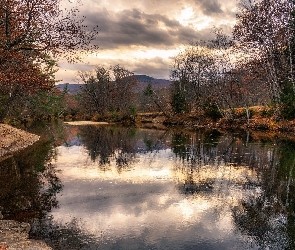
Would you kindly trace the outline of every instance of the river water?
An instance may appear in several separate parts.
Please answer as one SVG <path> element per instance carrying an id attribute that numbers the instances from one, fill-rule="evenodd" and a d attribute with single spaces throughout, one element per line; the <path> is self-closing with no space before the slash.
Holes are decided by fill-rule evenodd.
<path id="1" fill-rule="evenodd" d="M 243 132 L 237 133 L 221 133 L 217 131 L 203 132 L 188 132 L 177 130 L 166 131 L 117 127 L 113 126 L 67 126 L 63 124 L 47 125 L 38 128 L 33 131 L 46 138 L 30 148 L 5 160 L 0 163 L 0 202 L 4 219 L 12 219 L 29 222 L 32 226 L 31 238 L 43 240 L 55 249 L 295 249 L 295 218 L 294 214 L 295 202 L 294 182 L 295 172 L 295 143 L 290 139 Z"/>

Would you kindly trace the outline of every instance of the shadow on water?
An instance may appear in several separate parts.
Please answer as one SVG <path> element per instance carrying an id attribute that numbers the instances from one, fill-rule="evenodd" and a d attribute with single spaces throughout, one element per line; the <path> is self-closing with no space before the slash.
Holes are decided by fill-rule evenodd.
<path id="1" fill-rule="evenodd" d="M 42 139 L 34 145 L 23 151 L 5 159 L 0 162 L 0 205 L 2 209 L 2 214 L 5 219 L 11 219 L 25 222 L 29 222 L 32 218 L 41 217 L 53 208 L 58 206 L 58 202 L 55 195 L 62 190 L 62 185 L 60 180 L 56 175 L 56 171 L 54 167 L 51 163 L 51 160 L 57 155 L 53 145 L 53 140 Z"/>
<path id="2" fill-rule="evenodd" d="M 237 229 L 244 233 L 253 237 L 258 241 L 260 246 L 264 249 L 268 248 L 273 249 L 295 249 L 295 184 L 294 180 L 295 174 L 295 142 L 288 140 L 278 140 L 269 155 L 269 160 L 267 165 L 260 165 L 255 168 L 261 179 L 260 184 L 263 191 L 259 197 L 251 197 L 247 200 L 242 200 L 239 206 L 233 210 L 233 216 Z"/>
<path id="3" fill-rule="evenodd" d="M 295 249 L 295 141 L 280 139 L 254 139 L 250 133 L 238 134 L 224 134 L 214 131 L 207 133 L 199 132 L 182 132 L 147 130 L 137 130 L 133 128 L 120 128 L 109 126 L 99 126 L 65 127 L 60 125 L 38 131 L 47 139 L 24 151 L 0 162 L 0 205 L 5 219 L 12 219 L 29 222 L 32 226 L 31 237 L 44 240 L 55 249 L 289 249 Z M 68 167 L 62 171 L 69 171 L 75 167 L 81 172 L 77 179 L 63 180 L 59 172 L 65 167 L 59 164 L 60 155 L 59 150 L 74 147 L 86 152 L 88 165 Z M 60 203 L 71 211 L 71 201 L 77 207 L 78 215 L 74 215 L 66 222 L 57 221 L 55 217 L 59 212 Z M 92 212 L 98 217 L 94 231 L 88 230 L 84 216 L 89 216 L 91 221 Z M 118 220 L 110 230 L 102 222 L 110 223 L 118 217 L 117 211 L 130 220 L 123 222 Z M 81 195 L 77 201 L 72 200 L 71 186 L 81 190 Z M 221 232 L 222 222 L 226 224 L 229 230 L 223 237 L 214 235 Z M 89 168 L 97 176 L 88 183 L 86 174 Z M 183 214 L 177 214 L 178 207 Z M 229 213 L 225 220 L 221 218 Z M 163 228 L 165 222 L 170 224 Z M 83 188 L 90 191 L 84 193 Z M 203 208 L 199 204 L 205 204 Z M 115 167 L 116 173 L 112 172 Z"/>

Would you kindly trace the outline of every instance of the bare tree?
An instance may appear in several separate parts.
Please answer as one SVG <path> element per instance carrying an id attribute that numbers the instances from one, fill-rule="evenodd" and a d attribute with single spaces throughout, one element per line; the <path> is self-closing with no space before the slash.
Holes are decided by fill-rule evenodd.
<path id="1" fill-rule="evenodd" d="M 179 103 L 180 107 L 184 103 L 187 105 L 185 109 L 190 112 L 199 112 L 204 110 L 204 106 L 211 106 L 216 108 L 219 113 L 225 108 L 231 107 L 231 103 L 228 102 L 228 98 L 223 90 L 228 80 L 228 76 L 227 72 L 230 72 L 233 67 L 230 56 L 233 44 L 230 38 L 223 34 L 221 30 L 215 28 L 213 31 L 215 35 L 215 39 L 208 41 L 202 41 L 196 42 L 186 47 L 185 51 L 181 52 L 177 57 L 175 57 L 171 76 L 174 83 L 174 87 L 172 97 L 174 104 Z M 178 103 L 175 99 L 175 96 L 180 98 Z"/>
<path id="2" fill-rule="evenodd" d="M 245 54 L 249 55 L 257 62 L 259 62 L 259 67 L 262 69 L 260 73 L 258 72 L 267 84 L 271 94 L 271 99 L 275 104 L 280 104 L 281 100 L 281 95 L 286 83 L 291 80 L 291 83 L 294 87 L 292 57 L 290 47 L 290 42 L 292 35 L 290 31 L 290 23 L 292 18 L 291 13 L 294 8 L 293 1 L 287 0 L 275 0 L 249 1 L 244 1 L 237 16 L 237 22 L 234 28 L 233 34 L 235 39 L 239 44 Z M 285 52 L 289 51 L 289 55 Z"/>
<path id="3" fill-rule="evenodd" d="M 108 68 L 98 66 L 91 72 L 79 72 L 79 78 L 84 84 L 82 88 L 82 93 L 80 98 L 80 102 L 85 112 L 91 115 L 97 114 L 101 115 L 105 115 L 109 112 L 117 112 L 123 115 L 129 114 L 133 110 L 131 110 L 134 105 L 134 88 L 137 83 L 137 80 L 134 76 L 132 72 L 118 65 Z"/>

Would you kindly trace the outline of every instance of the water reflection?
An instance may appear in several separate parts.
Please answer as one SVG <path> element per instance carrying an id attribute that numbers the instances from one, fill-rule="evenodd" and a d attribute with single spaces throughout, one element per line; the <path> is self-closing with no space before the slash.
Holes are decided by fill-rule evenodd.
<path id="1" fill-rule="evenodd" d="M 80 130 L 81 141 L 89 152 L 90 157 L 92 161 L 97 161 L 102 167 L 110 163 L 111 159 L 115 159 L 116 165 L 119 170 L 127 167 L 133 161 L 135 157 L 135 153 L 134 148 L 136 142 L 135 138 L 136 134 L 136 130 L 133 128 L 124 128 L 118 129 L 114 127 L 107 127 L 103 126 L 99 127 L 87 126 L 83 126 Z"/>
<path id="2" fill-rule="evenodd" d="M 50 206 L 49 213 L 34 220 L 31 236 L 44 239 L 55 249 L 276 249 L 294 249 L 295 230 L 294 223 L 294 185 L 295 143 L 289 140 L 273 139 L 255 139 L 249 133 L 241 134 L 222 134 L 217 131 L 192 133 L 175 131 L 137 130 L 133 128 L 119 128 L 107 126 L 97 127 L 90 126 L 78 127 L 71 126 L 66 129 L 66 143 L 55 148 L 56 154 L 52 158 L 48 150 L 49 161 L 44 161 L 47 170 L 53 169 L 49 190 L 58 205 L 45 200 Z"/>
<path id="3" fill-rule="evenodd" d="M 4 219 L 11 219 L 29 222 L 32 218 L 41 217 L 48 212 L 54 207 L 58 207 L 58 202 L 56 198 L 56 194 L 61 191 L 62 187 L 61 180 L 57 177 L 55 167 L 50 163 L 55 156 L 55 151 L 53 147 L 53 141 L 47 140 L 42 140 L 35 145 L 19 153 L 0 161 L 0 205 Z"/>
<path id="4" fill-rule="evenodd" d="M 247 200 L 242 200 L 239 206 L 233 212 L 234 221 L 239 230 L 248 235 L 255 237 L 255 238 L 263 248 L 291 249 L 295 249 L 295 238 L 294 201 L 294 172 L 293 172 L 295 161 L 295 141 L 283 140 L 278 142 L 278 145 L 269 152 L 269 163 L 267 167 L 259 166 L 257 167 L 257 171 L 261 178 L 261 187 L 263 191 L 261 195 L 257 197 L 251 197 Z"/>
<path id="5" fill-rule="evenodd" d="M 254 170 L 255 165 L 263 163 L 261 158 L 253 161 L 253 157 L 259 157 L 259 150 L 262 148 L 258 145 L 251 145 L 251 147 L 246 147 L 244 142 L 240 138 L 230 135 L 221 136 L 216 133 L 212 133 L 207 136 L 201 133 L 189 134 L 181 134 L 177 133 L 172 135 L 172 149 L 175 155 L 175 165 L 174 170 L 177 176 L 179 183 L 179 188 L 184 194 L 199 192 L 213 193 L 213 190 L 220 190 L 220 193 L 225 193 L 224 187 L 232 187 L 244 189 L 247 187 L 247 189 L 258 187 L 258 179 Z M 268 164 L 268 159 L 264 159 L 264 164 Z"/>
<path id="6" fill-rule="evenodd" d="M 62 172 L 60 177 L 63 181 L 64 189 L 62 194 L 59 198 L 61 204 L 59 209 L 52 212 L 55 223 L 62 225 L 72 225 L 73 220 L 81 234 L 94 236 L 90 242 L 100 248 L 113 248 L 127 246 L 134 249 L 145 248 L 162 248 L 166 247 L 179 249 L 189 245 L 202 245 L 220 249 L 222 245 L 227 246 L 235 244 L 239 247 L 242 243 L 234 234 L 230 234 L 229 212 L 224 210 L 224 216 L 220 217 L 220 212 L 216 213 L 216 206 L 213 205 L 218 201 L 205 196 L 187 197 L 176 191 L 175 186 L 183 170 L 177 175 L 178 170 L 184 169 L 184 162 L 175 170 L 175 165 L 178 156 L 169 148 L 175 144 L 175 135 L 161 131 L 148 131 L 142 130 L 136 131 L 125 128 L 118 129 L 110 127 L 82 127 L 77 135 L 84 146 L 60 147 L 56 164 L 61 168 Z M 214 222 L 217 215 L 220 219 L 218 223 Z M 124 164 L 119 160 L 124 156 Z M 182 143 L 181 147 L 185 147 L 186 143 Z M 197 236 L 197 240 L 190 242 Z"/>

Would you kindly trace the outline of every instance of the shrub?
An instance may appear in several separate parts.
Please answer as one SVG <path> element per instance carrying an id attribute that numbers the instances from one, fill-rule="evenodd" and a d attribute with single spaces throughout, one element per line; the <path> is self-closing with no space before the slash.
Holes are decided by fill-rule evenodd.
<path id="1" fill-rule="evenodd" d="M 268 118 L 272 116 L 273 114 L 273 109 L 269 108 L 265 108 L 261 111 L 260 115 L 263 117 L 267 117 Z"/>
<path id="2" fill-rule="evenodd" d="M 281 104 L 280 108 L 281 116 L 285 119 L 290 120 L 295 118 L 295 98 L 292 86 L 290 84 L 286 84 L 286 85 L 281 94 L 280 98 Z"/>
<path id="3" fill-rule="evenodd" d="M 215 122 L 220 118 L 222 118 L 222 115 L 219 109 L 217 104 L 214 102 L 212 103 L 208 101 L 208 102 L 205 103 L 203 107 L 204 113 L 206 116 L 210 118 Z"/>
<path id="4" fill-rule="evenodd" d="M 129 106 L 129 111 L 131 115 L 136 116 L 138 112 L 137 111 L 136 107 L 134 105 L 130 105 L 132 106 Z"/>

